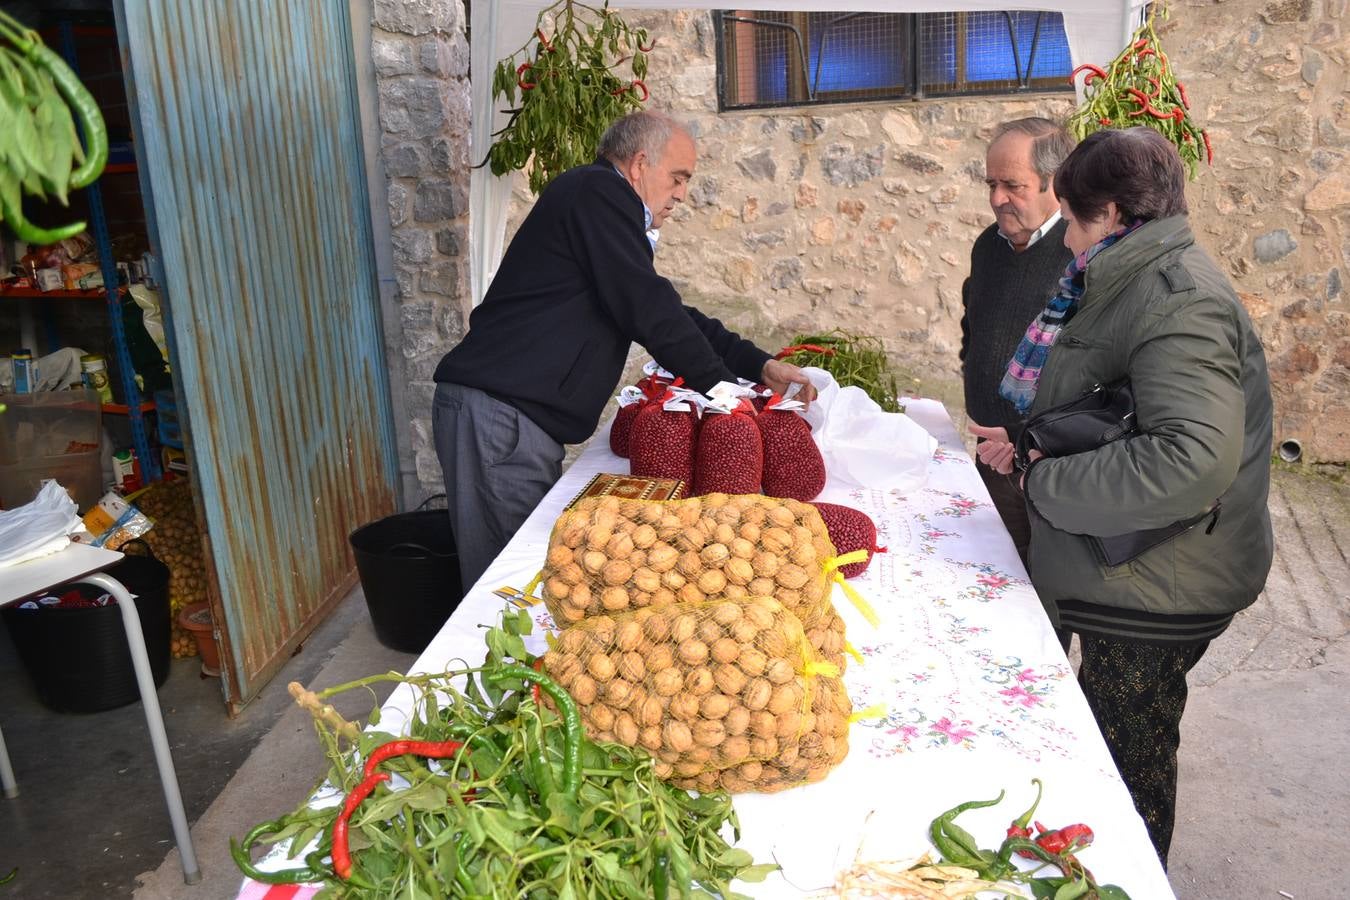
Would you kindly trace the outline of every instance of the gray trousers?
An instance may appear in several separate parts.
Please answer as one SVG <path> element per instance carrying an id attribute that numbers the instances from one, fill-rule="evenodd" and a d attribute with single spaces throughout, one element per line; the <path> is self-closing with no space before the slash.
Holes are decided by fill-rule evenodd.
<path id="1" fill-rule="evenodd" d="M 448 506 L 460 562 L 462 584 L 465 591 L 473 586 L 560 476 L 563 447 L 520 411 L 476 389 L 442 382 L 436 388 L 433 407 L 433 435 L 444 478 Z"/>

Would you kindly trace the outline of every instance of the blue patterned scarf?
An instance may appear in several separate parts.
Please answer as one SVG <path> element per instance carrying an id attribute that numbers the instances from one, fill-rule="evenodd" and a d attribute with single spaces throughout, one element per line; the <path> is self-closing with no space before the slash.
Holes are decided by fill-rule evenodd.
<path id="1" fill-rule="evenodd" d="M 1136 221 L 1113 232 L 1071 260 L 1059 282 L 1058 292 L 1051 297 L 1045 309 L 1029 326 L 1007 367 L 1007 371 L 999 387 L 1000 396 L 1012 402 L 1019 413 L 1026 414 L 1035 398 L 1042 369 L 1061 330 L 1073 317 L 1084 289 L 1086 267 L 1095 256 L 1143 224 L 1141 220 Z"/>

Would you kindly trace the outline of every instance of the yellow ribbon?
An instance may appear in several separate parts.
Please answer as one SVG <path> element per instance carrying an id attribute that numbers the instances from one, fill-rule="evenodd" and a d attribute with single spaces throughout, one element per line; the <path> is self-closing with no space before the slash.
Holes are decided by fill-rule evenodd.
<path id="1" fill-rule="evenodd" d="M 860 652 L 850 643 L 845 641 L 843 649 L 850 656 L 860 665 L 864 665 L 865 663 L 864 659 Z"/>
<path id="2" fill-rule="evenodd" d="M 846 596 L 869 623 L 874 627 L 879 625 L 880 619 L 871 605 L 850 585 L 846 581 L 841 573 L 836 571 L 833 578 L 839 584 Z"/>
<path id="3" fill-rule="evenodd" d="M 865 549 L 860 549 L 826 559 L 822 565 L 822 573 L 828 577 L 839 568 L 843 566 L 866 561 L 869 557 L 869 551 Z"/>
<path id="4" fill-rule="evenodd" d="M 884 718 L 886 711 L 884 704 L 877 703 L 862 710 L 854 711 L 847 719 L 850 724 L 863 719 L 877 719 Z"/>
<path id="5" fill-rule="evenodd" d="M 542 583 L 544 576 L 544 570 L 540 570 L 528 584 L 521 594 L 524 602 L 524 606 L 534 606 L 541 602 L 543 598 L 534 596 L 534 591 Z"/>
<path id="6" fill-rule="evenodd" d="M 837 678 L 840 673 L 837 665 L 824 661 L 813 661 L 806 664 L 803 669 L 803 674 L 810 675 L 821 675 L 833 678 Z"/>

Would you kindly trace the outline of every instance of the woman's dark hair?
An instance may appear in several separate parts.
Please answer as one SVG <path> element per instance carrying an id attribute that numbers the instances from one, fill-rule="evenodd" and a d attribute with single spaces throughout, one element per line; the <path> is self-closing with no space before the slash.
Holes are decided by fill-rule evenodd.
<path id="1" fill-rule="evenodd" d="M 1124 221 L 1159 219 L 1188 212 L 1184 192 L 1185 170 L 1174 145 L 1160 133 L 1148 127 L 1139 126 L 1123 130 L 1102 130 L 1087 136 L 1066 158 L 1054 175 L 1054 186 L 1057 197 L 1067 203 L 1072 214 L 1085 221 L 1097 221 L 1105 215 L 1107 203 L 1114 201 Z"/>

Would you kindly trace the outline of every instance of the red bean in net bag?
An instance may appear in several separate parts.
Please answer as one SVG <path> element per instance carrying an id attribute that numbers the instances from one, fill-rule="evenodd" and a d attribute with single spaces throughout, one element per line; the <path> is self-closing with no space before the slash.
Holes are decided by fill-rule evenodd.
<path id="1" fill-rule="evenodd" d="M 886 548 L 877 546 L 876 541 L 877 534 L 875 524 L 866 513 L 851 507 L 825 502 L 815 502 L 811 504 L 818 509 L 825 523 L 829 536 L 839 555 L 862 549 L 868 551 L 868 558 L 864 561 L 841 566 L 839 570 L 845 578 L 854 578 L 864 574 L 875 552 L 885 552 Z"/>
<path id="2" fill-rule="evenodd" d="M 755 419 L 762 438 L 764 469 L 761 487 L 764 494 L 773 497 L 810 501 L 820 494 L 826 483 L 825 465 L 808 423 L 802 416 L 790 409 L 778 408 L 772 401 Z"/>
<path id="3" fill-rule="evenodd" d="M 748 401 L 742 400 L 737 408 L 727 413 L 710 407 L 706 410 L 698 432 L 692 488 L 693 496 L 711 493 L 742 494 L 759 494 L 763 472 L 763 446 L 753 407 Z"/>
<path id="4" fill-rule="evenodd" d="M 633 421 L 629 442 L 630 474 L 641 477 L 678 479 L 689 485 L 693 484 L 696 445 L 699 423 L 697 410 L 689 403 L 672 403 L 668 401 L 645 404 Z M 667 405 L 685 407 L 682 409 L 667 409 Z"/>

